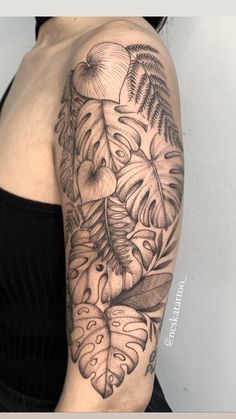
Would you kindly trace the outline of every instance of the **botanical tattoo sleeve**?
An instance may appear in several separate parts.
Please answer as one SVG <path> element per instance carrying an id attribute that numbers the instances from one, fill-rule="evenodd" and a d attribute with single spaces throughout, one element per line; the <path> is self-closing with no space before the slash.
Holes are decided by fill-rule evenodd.
<path id="1" fill-rule="evenodd" d="M 85 62 L 79 62 L 69 74 L 62 99 L 62 105 L 55 129 L 62 154 L 59 169 L 59 178 L 66 210 L 64 222 L 66 244 L 68 253 L 67 280 L 67 325 L 68 343 L 72 361 L 77 364 L 82 377 L 89 379 L 94 389 L 104 398 L 109 397 L 124 380 L 126 375 L 134 371 L 148 341 L 157 342 L 172 275 L 169 269 L 177 242 L 176 231 L 183 190 L 183 150 L 179 131 L 174 120 L 165 71 L 158 50 L 146 44 L 132 44 L 125 47 L 117 43 L 105 42 L 93 46 L 87 55 Z"/>

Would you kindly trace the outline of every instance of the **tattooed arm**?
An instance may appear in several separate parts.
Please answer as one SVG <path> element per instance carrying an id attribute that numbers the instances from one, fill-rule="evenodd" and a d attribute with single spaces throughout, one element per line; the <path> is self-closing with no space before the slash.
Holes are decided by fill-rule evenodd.
<path id="1" fill-rule="evenodd" d="M 56 169 L 62 200 L 66 250 L 66 265 L 68 360 L 67 375 L 57 411 L 143 411 L 151 397 L 154 375 L 154 361 L 165 307 L 172 279 L 180 233 L 183 187 L 183 149 L 180 124 L 177 81 L 171 60 L 159 40 L 134 30 L 127 38 L 102 32 L 101 41 L 91 39 L 88 47 L 83 47 L 80 52 L 81 57 L 75 59 L 67 78 L 55 128 L 56 141 L 54 146 Z"/>

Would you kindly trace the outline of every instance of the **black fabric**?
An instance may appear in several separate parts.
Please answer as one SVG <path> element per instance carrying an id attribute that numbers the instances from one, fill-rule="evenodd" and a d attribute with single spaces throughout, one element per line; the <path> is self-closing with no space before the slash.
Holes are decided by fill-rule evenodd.
<path id="1" fill-rule="evenodd" d="M 1 113 L 2 108 L 7 96 L 14 81 L 15 76 L 14 76 L 7 87 L 0 101 L 0 115 Z"/>
<path id="2" fill-rule="evenodd" d="M 62 211 L 60 205 L 43 203 L 18 196 L 0 187 L 0 361 L 0 376 L 3 383 L 0 387 L 0 398 L 3 411 L 35 411 L 41 411 L 49 411 L 53 409 L 60 395 L 65 377 L 67 361 L 67 350 L 65 317 L 65 266 Z M 156 376 L 155 377 L 153 394 L 146 411 L 171 411 L 168 405 Z"/>
<path id="3" fill-rule="evenodd" d="M 65 272 L 63 226 L 61 207 L 57 205 L 48 204 L 22 198 L 0 188 L 0 379 L 10 386 L 26 394 L 42 398 L 54 399 L 59 397 L 66 370 L 67 354 L 65 315 L 66 298 L 65 293 Z"/>
<path id="4" fill-rule="evenodd" d="M 27 199 L 12 193 L 0 187 L 0 378 L 3 382 L 0 386 L 0 411 L 41 411 L 49 411 L 53 409 L 60 396 L 65 378 L 67 363 L 66 317 L 65 280 L 65 262 L 62 209 L 60 205 L 41 202 Z M 172 411 L 166 401 L 159 382 L 155 375 L 153 393 L 146 411 Z"/>
<path id="5" fill-rule="evenodd" d="M 38 35 L 40 27 L 44 24 L 43 23 L 52 18 L 53 17 L 49 17 L 43 16 L 45 17 L 35 17 L 36 24 L 35 25 L 35 39 L 37 40 Z"/>
<path id="6" fill-rule="evenodd" d="M 163 27 L 164 26 L 166 22 L 168 17 L 162 16 L 152 16 L 148 17 L 144 17 L 151 25 L 158 32 L 160 32 Z"/>

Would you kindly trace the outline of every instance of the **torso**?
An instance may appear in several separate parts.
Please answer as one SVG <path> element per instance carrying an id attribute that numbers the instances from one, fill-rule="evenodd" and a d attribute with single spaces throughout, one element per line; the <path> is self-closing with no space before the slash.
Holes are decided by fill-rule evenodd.
<path id="1" fill-rule="evenodd" d="M 19 195 L 41 201 L 52 203 L 61 203 L 54 171 L 52 144 L 55 139 L 54 125 L 56 120 L 53 115 L 57 115 L 60 104 L 61 96 L 66 72 L 70 70 L 64 67 L 68 59 L 68 49 L 71 53 L 70 47 L 63 52 L 50 50 L 47 52 L 33 49 L 23 58 L 6 101 L 3 107 L 0 119 L 0 186 Z"/>

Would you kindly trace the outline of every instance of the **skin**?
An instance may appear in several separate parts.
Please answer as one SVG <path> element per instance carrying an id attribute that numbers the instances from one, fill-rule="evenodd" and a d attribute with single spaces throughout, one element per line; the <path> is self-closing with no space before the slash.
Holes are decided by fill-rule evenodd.
<path id="1" fill-rule="evenodd" d="M 68 366 L 63 390 L 55 411 L 114 412 L 125 412 L 144 411 L 151 397 L 154 377 L 154 373 L 147 373 L 151 354 L 157 349 L 164 311 L 175 265 L 181 228 L 183 192 L 174 213 L 165 222 L 153 217 L 147 230 L 148 222 L 139 210 L 137 218 L 129 202 L 129 176 L 126 172 L 128 161 L 115 167 L 106 161 L 108 177 L 103 184 L 99 196 L 97 178 L 89 187 L 83 179 L 88 178 L 89 165 L 96 164 L 98 171 L 103 164 L 82 152 L 80 159 L 79 177 L 73 177 L 73 183 L 78 181 L 80 198 L 75 193 L 68 192 L 68 179 L 63 183 L 62 163 L 65 159 L 63 153 L 63 139 L 59 140 L 61 130 L 57 127 L 63 94 L 71 70 L 76 69 L 78 64 L 86 62 L 88 53 L 99 46 L 104 47 L 104 56 L 108 46 L 112 48 L 111 56 L 122 51 L 122 64 L 127 70 L 130 62 L 128 46 L 141 44 L 157 50 L 165 72 L 165 80 L 169 90 L 168 105 L 171 109 L 173 123 L 178 133 L 178 141 L 171 145 L 173 151 L 183 158 L 179 94 L 176 74 L 170 55 L 158 35 L 144 19 L 140 18 L 55 18 L 47 22 L 40 31 L 38 40 L 35 46 L 23 59 L 17 73 L 16 78 L 2 112 L 0 120 L 0 185 L 7 190 L 30 199 L 52 203 L 62 204 L 66 243 L 65 249 L 67 272 L 66 284 L 68 293 Z M 90 303 L 90 311 L 95 318 L 98 311 L 106 313 L 111 300 L 115 301 L 114 306 L 123 306 L 130 316 L 144 316 L 136 306 L 127 304 L 121 296 L 122 291 L 134 292 L 134 296 L 137 301 L 134 285 L 139 283 L 145 272 L 155 276 L 155 281 L 164 281 L 167 285 L 161 299 L 162 306 L 152 311 L 160 321 L 151 329 L 143 324 L 143 332 L 135 331 L 135 336 L 142 340 L 142 345 L 136 345 L 137 363 L 129 374 L 125 373 L 119 386 L 107 386 L 104 391 L 87 376 L 79 358 L 73 351 L 73 327 L 70 327 L 69 321 L 76 322 L 76 314 L 69 315 L 71 310 Z M 149 245 L 153 243 L 150 234 L 155 235 L 155 252 L 160 249 L 158 238 L 162 237 L 163 255 L 170 244 L 172 248 L 167 266 L 162 265 L 167 259 L 153 255 L 146 260 L 141 256 L 132 260 L 132 274 L 123 279 L 122 286 L 117 286 L 117 273 L 105 258 L 101 263 L 99 251 L 95 256 L 95 262 L 109 271 L 108 280 L 109 298 L 103 303 L 80 297 L 87 289 L 81 279 L 74 294 L 75 287 L 73 281 L 69 280 L 69 269 L 71 269 L 71 255 L 74 249 L 73 232 L 80 238 L 83 230 L 82 223 L 78 222 L 77 226 L 67 234 L 67 214 L 74 204 L 79 204 L 85 211 L 83 221 L 88 224 L 89 240 L 93 247 L 97 244 L 91 238 L 91 225 L 85 204 L 90 206 L 102 198 L 101 205 L 115 203 L 109 196 L 116 193 L 115 204 L 123 205 L 136 234 L 135 244 L 139 250 L 143 243 L 138 233 L 137 222 L 149 232 Z M 127 76 L 120 69 L 119 78 L 114 79 L 114 65 L 119 66 L 120 59 L 112 58 L 106 69 L 110 87 L 107 99 L 120 103 L 116 93 L 121 91 L 121 82 Z M 78 71 L 74 82 L 78 92 L 88 99 L 94 98 L 93 83 L 85 90 L 86 78 L 81 85 L 82 72 Z M 156 131 L 148 127 L 145 141 L 141 134 L 141 147 L 146 156 L 150 151 L 150 143 Z M 98 290 L 99 268 L 93 275 L 89 287 L 93 296 Z M 161 130 L 158 138 L 163 146 L 170 146 L 170 141 Z M 89 102 L 87 111 L 96 116 L 98 102 L 92 110 Z M 88 325 L 88 321 L 82 317 L 77 324 L 84 328 Z M 165 161 L 165 170 L 170 171 L 172 159 Z M 183 188 L 183 176 L 178 173 L 179 187 Z M 175 169 L 183 166 L 183 160 L 173 163 Z M 81 134 L 79 133 L 76 140 L 81 150 Z M 89 271 L 77 270 L 77 277 Z M 144 315 L 145 321 L 150 321 L 150 316 Z M 74 264 L 80 260 L 76 253 Z M 135 110 L 131 101 L 131 112 Z M 92 373 L 97 374 L 96 366 Z M 109 222 L 109 217 L 102 221 Z M 130 232 L 124 230 L 125 236 Z M 152 302 L 148 296 L 149 306 Z M 149 266 L 155 267 L 153 272 Z M 157 299 L 152 305 L 159 303 Z M 88 342 L 93 346 L 93 340 Z"/>

